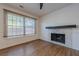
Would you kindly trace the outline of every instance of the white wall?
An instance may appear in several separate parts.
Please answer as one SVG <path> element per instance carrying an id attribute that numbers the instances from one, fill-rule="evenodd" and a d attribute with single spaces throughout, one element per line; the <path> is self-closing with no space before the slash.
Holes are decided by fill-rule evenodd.
<path id="1" fill-rule="evenodd" d="M 36 17 L 34 16 L 33 16 L 22 11 L 18 9 L 14 8 L 11 7 L 6 5 L 7 6 L 0 4 L 0 49 L 1 49 L 15 45 L 19 44 L 30 41 L 35 40 L 39 38 L 38 35 L 38 31 L 39 27 L 38 29 L 39 25 L 38 23 L 40 22 L 37 20 L 36 21 L 36 26 L 37 24 L 36 29 L 36 34 L 35 35 L 27 36 L 23 36 L 11 38 L 5 38 L 3 37 L 4 27 L 3 28 L 4 24 L 4 22 L 3 24 L 4 20 L 3 9 L 6 9 L 17 12 L 18 13 L 19 13 L 33 17 Z"/>
<path id="2" fill-rule="evenodd" d="M 79 25 L 79 4 L 73 4 L 67 7 L 63 8 L 59 10 L 51 13 L 42 17 L 41 17 L 41 19 L 40 18 L 41 32 L 40 32 L 40 37 L 41 39 L 51 42 L 50 34 L 51 32 L 54 32 L 54 31 L 57 32 L 58 31 L 59 32 L 59 30 L 56 30 L 56 31 L 52 29 L 52 30 L 49 29 L 49 30 L 44 28 L 48 26 L 70 25 L 69 24 L 72 25 L 73 24 Z M 65 29 L 66 31 L 63 32 L 64 33 L 64 32 L 67 32 L 67 33 L 71 32 L 70 36 L 71 35 L 71 38 L 67 40 L 70 40 L 71 39 L 71 43 L 70 43 L 72 46 L 69 46 L 69 44 L 68 45 L 66 44 L 66 46 L 70 47 L 71 48 L 79 50 L 79 28 L 76 28 L 76 29 L 67 29 L 67 30 Z M 62 44 L 58 43 L 56 43 L 62 45 Z M 64 30 L 64 29 L 61 29 Z M 52 42 L 55 43 L 55 42 Z M 69 30 L 67 31 L 67 30 Z"/>

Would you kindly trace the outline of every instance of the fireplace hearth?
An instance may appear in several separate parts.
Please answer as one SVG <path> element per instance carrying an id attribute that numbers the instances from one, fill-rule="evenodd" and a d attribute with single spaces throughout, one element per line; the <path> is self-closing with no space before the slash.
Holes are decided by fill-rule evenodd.
<path id="1" fill-rule="evenodd" d="M 59 42 L 65 44 L 65 34 L 53 33 L 51 33 L 51 40 L 54 41 Z"/>

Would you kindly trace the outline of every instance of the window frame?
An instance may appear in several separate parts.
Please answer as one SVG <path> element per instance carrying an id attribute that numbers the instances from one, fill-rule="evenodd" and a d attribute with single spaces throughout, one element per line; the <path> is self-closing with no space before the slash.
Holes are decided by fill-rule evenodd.
<path id="1" fill-rule="evenodd" d="M 4 36 L 2 37 L 7 37 L 20 36 L 31 35 L 35 35 L 36 33 L 36 18 L 35 18 L 21 14 L 16 12 L 5 9 L 3 9 L 4 11 L 3 10 L 4 14 Z M 12 35 L 8 36 L 8 14 L 7 16 L 8 11 L 10 13 L 16 14 L 22 16 L 23 16 L 24 20 L 23 21 L 24 23 L 23 26 L 24 24 L 23 29 L 24 27 L 23 31 L 24 33 L 21 35 Z M 34 27 L 34 33 L 32 34 L 25 34 L 25 26 L 25 22 L 24 22 L 26 17 L 29 18 L 33 19 L 35 21 L 34 25 L 35 29 Z"/>

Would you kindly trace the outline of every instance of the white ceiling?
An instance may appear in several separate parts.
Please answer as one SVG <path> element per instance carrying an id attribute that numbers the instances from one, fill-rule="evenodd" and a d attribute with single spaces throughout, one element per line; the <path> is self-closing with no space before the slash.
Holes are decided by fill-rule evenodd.
<path id="1" fill-rule="evenodd" d="M 70 3 L 44 3 L 42 10 L 40 10 L 40 4 L 38 3 L 7 3 L 8 6 L 9 4 L 9 6 L 17 8 L 29 13 L 35 16 L 40 17 L 47 14 L 55 11 L 62 8 L 70 5 Z M 25 8 L 20 8 L 19 5 L 21 5 Z"/>

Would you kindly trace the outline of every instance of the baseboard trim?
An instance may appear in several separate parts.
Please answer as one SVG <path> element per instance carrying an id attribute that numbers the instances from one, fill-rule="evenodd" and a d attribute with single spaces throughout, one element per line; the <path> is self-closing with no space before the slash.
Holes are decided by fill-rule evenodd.
<path id="1" fill-rule="evenodd" d="M 36 39 L 34 40 L 33 40 L 26 42 L 18 44 L 11 46 L 0 49 L 0 51 L 3 50 L 9 49 L 9 48 L 21 45 L 30 43 L 37 40 L 41 40 L 40 39 Z"/>
<path id="2" fill-rule="evenodd" d="M 58 46 L 62 46 L 73 50 L 79 51 L 79 50 L 72 48 L 66 46 L 60 45 Z M 59 45 L 54 43 L 53 43 L 42 39 L 39 39 L 45 41 L 52 44 Z"/>

